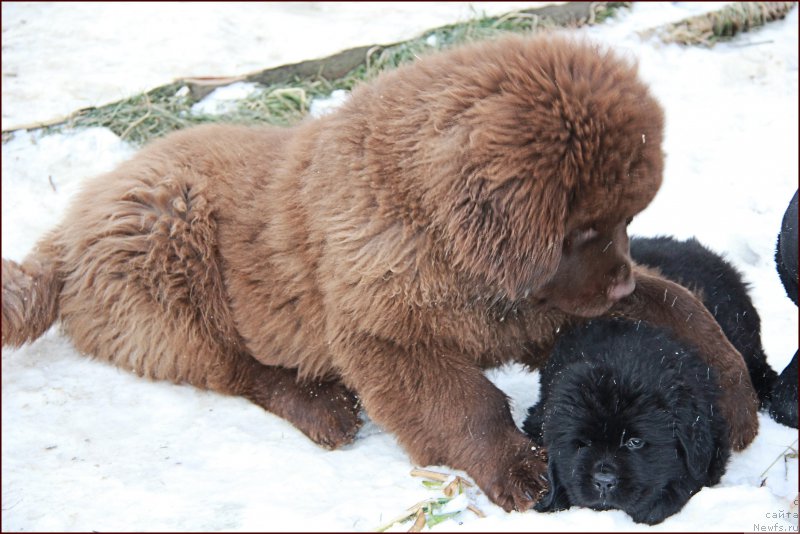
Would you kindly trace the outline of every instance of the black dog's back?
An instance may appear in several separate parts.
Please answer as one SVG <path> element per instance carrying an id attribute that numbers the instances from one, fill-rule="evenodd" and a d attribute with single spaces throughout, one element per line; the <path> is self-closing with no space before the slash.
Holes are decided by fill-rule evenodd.
<path id="1" fill-rule="evenodd" d="M 771 389 L 777 377 L 776 373 L 767 363 L 760 336 L 760 318 L 748 294 L 747 286 L 738 271 L 722 257 L 706 248 L 694 238 L 684 241 L 679 241 L 671 237 L 635 238 L 630 243 L 631 256 L 636 263 L 657 269 L 666 277 L 695 292 L 719 323 L 724 333 L 745 359 L 753 385 L 763 406 L 768 403 Z"/>

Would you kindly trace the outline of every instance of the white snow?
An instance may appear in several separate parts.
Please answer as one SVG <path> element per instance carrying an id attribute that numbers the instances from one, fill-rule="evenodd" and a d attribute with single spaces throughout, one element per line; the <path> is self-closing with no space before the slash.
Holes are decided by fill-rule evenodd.
<path id="1" fill-rule="evenodd" d="M 374 530 L 423 499 L 442 496 L 408 474 L 413 466 L 393 437 L 368 421 L 353 444 L 333 453 L 318 448 L 287 423 L 244 400 L 165 383 L 153 383 L 81 356 L 56 329 L 21 350 L 2 350 L 2 523 L 3 531 Z M 780 372 L 797 348 L 798 312 L 785 295 L 773 265 L 774 243 L 784 209 L 798 183 L 798 8 L 784 20 L 708 50 L 641 40 L 635 32 L 716 6 L 677 3 L 642 3 L 601 26 L 580 31 L 638 58 L 642 75 L 667 110 L 665 183 L 652 205 L 631 225 L 632 234 L 694 236 L 729 258 L 745 274 L 762 321 L 762 337 L 769 362 Z M 321 57 L 347 47 L 408 38 L 427 28 L 465 18 L 471 11 L 467 4 L 258 3 L 254 4 L 3 4 L 3 127 L 47 119 L 89 105 L 97 105 L 189 75 L 236 75 L 292 61 Z M 468 510 L 434 528 L 441 531 L 797 531 L 798 459 L 783 456 L 788 445 L 797 448 L 797 432 L 761 415 L 761 433 L 747 450 L 734 454 L 720 485 L 699 492 L 680 513 L 653 527 L 638 526 L 620 511 L 598 512 L 576 508 L 556 514 L 505 513 L 481 495 L 467 494 L 488 517 L 480 519 Z M 2 256 L 20 261 L 39 237 L 57 222 L 70 196 L 85 178 L 108 170 L 135 151 L 106 129 L 95 129 L 47 136 L 20 132 L 2 146 Z M 537 377 L 512 366 L 488 374 L 512 399 L 513 414 L 518 424 L 538 395 Z M 503 13 L 509 6 L 479 3 L 480 8 Z"/>
<path id="2" fill-rule="evenodd" d="M 197 114 L 218 115 L 233 111 L 236 107 L 236 102 L 245 98 L 258 95 L 264 91 L 259 84 L 250 82 L 238 82 L 232 84 L 220 87 L 214 90 L 204 98 L 191 107 L 191 114 Z"/>
<path id="3" fill-rule="evenodd" d="M 333 90 L 328 98 L 316 99 L 312 100 L 309 110 L 309 114 L 312 116 L 317 117 L 330 113 L 345 102 L 349 94 L 346 90 Z"/>

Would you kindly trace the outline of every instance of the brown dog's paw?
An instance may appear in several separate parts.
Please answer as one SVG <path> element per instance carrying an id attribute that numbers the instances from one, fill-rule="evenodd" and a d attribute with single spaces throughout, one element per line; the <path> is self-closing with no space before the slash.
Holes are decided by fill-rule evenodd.
<path id="1" fill-rule="evenodd" d="M 311 382 L 298 380 L 296 371 L 275 367 L 260 366 L 257 373 L 250 377 L 252 385 L 242 394 L 263 408 L 287 420 L 317 444 L 328 449 L 334 449 L 352 442 L 363 422 L 359 415 L 360 403 L 358 397 L 337 380 Z"/>
<path id="2" fill-rule="evenodd" d="M 332 450 L 352 442 L 363 423 L 359 414 L 360 404 L 358 397 L 338 382 L 323 382 L 306 385 L 302 387 L 307 395 L 307 402 L 298 405 L 291 418 L 287 417 L 293 424 L 313 441 L 321 446 Z"/>
<path id="3" fill-rule="evenodd" d="M 757 397 L 749 381 L 739 379 L 738 376 L 730 379 L 720 379 L 722 390 L 718 403 L 718 407 L 729 426 L 730 443 L 732 448 L 738 451 L 747 447 L 756 437 L 759 425 L 757 415 L 759 404 Z"/>
<path id="4" fill-rule="evenodd" d="M 538 502 L 548 489 L 547 470 L 547 459 L 545 450 L 521 435 L 519 439 L 515 439 L 516 444 L 516 451 L 511 453 L 503 464 L 497 466 L 498 472 L 486 486 L 482 485 L 480 481 L 476 480 L 491 501 L 498 505 L 508 512 L 513 510 L 520 511 L 525 511 L 531 508 Z"/>

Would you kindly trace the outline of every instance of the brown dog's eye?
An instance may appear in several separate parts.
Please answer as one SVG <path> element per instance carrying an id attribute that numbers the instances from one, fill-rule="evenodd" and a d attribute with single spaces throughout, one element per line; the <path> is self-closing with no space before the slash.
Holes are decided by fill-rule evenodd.
<path id="1" fill-rule="evenodd" d="M 633 217 L 628 217 L 626 220 L 626 226 L 630 225 L 631 221 L 632 223 Z"/>
<path id="2" fill-rule="evenodd" d="M 576 231 L 574 235 L 573 242 L 577 244 L 583 243 L 589 241 L 594 238 L 599 234 L 597 230 L 593 227 L 589 227 L 584 229 Z"/>
<path id="3" fill-rule="evenodd" d="M 566 251 L 576 246 L 580 246 L 590 241 L 599 235 L 599 233 L 592 225 L 583 229 L 571 231 L 565 239 L 563 245 Z"/>

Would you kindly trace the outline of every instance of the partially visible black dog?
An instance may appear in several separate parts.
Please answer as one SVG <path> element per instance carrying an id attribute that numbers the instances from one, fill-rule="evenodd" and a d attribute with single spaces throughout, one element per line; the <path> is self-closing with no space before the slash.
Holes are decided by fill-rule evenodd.
<path id="1" fill-rule="evenodd" d="M 797 305 L 798 301 L 798 195 L 796 191 L 784 215 L 781 228 L 776 247 L 775 261 L 780 278 L 790 299 Z M 792 360 L 783 371 L 772 389 L 769 410 L 770 415 L 778 422 L 798 429 L 798 357 L 797 350 Z"/>
<path id="2" fill-rule="evenodd" d="M 787 208 L 783 217 L 781 229 L 777 239 L 775 259 L 778 272 L 788 296 L 797 306 L 798 302 L 798 192 L 796 191 Z"/>
<path id="3" fill-rule="evenodd" d="M 539 511 L 558 511 L 574 505 L 599 509 L 622 509 L 638 523 L 656 524 L 680 510 L 703 485 L 715 485 L 723 474 L 730 452 L 727 440 L 727 425 L 715 408 L 718 390 L 715 372 L 701 361 L 692 348 L 675 340 L 664 330 L 619 319 L 592 320 L 560 336 L 542 373 L 540 402 L 531 408 L 522 429 L 548 449 L 551 490 L 535 508 Z M 635 238 L 631 240 L 631 255 L 637 263 L 659 269 L 663 275 L 695 291 L 715 317 L 734 346 L 743 354 L 760 400 L 765 403 L 777 374 L 767 365 L 760 338 L 760 319 L 750 300 L 740 274 L 731 265 L 693 239 L 681 242 L 667 237 L 649 239 Z"/>

